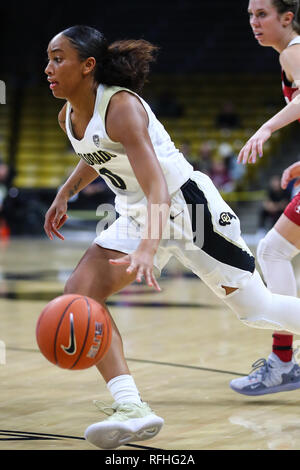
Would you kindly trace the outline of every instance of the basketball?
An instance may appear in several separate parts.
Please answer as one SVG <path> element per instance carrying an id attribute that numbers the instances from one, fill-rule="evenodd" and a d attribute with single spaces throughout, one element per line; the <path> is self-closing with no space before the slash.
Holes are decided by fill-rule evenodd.
<path id="1" fill-rule="evenodd" d="M 40 314 L 36 327 L 36 335 L 37 343 L 42 354 L 52 363 L 62 368 L 74 370 L 86 369 L 96 364 L 99 360 L 103 358 L 110 346 L 112 329 L 109 315 L 105 308 L 93 299 L 86 296 L 71 294 L 67 294 L 56 298 L 49 302 Z"/>

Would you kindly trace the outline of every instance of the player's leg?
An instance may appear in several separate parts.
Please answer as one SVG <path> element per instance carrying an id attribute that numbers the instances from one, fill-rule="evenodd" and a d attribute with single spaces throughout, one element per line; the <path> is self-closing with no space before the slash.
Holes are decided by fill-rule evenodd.
<path id="1" fill-rule="evenodd" d="M 109 263 L 109 259 L 115 259 L 125 255 L 123 253 L 103 248 L 94 243 L 87 251 L 82 258 L 67 282 L 63 293 L 68 294 L 74 293 L 88 296 L 94 299 L 102 305 L 108 310 L 105 303 L 108 297 L 122 289 L 134 281 L 136 275 L 126 273 L 126 266 L 114 267 Z M 111 315 L 110 315 L 112 326 L 112 339 L 110 348 L 106 355 L 97 365 L 97 367 L 107 383 L 113 378 L 122 374 L 129 374 L 129 370 L 125 360 L 122 339 L 117 327 Z"/>
<path id="2" fill-rule="evenodd" d="M 106 355 L 96 366 L 107 383 L 107 387 L 113 398 L 114 404 L 110 407 L 95 404 L 106 414 L 110 414 L 109 418 L 89 426 L 85 432 L 85 436 L 88 441 L 100 448 L 115 448 L 129 442 L 147 439 L 156 436 L 163 424 L 163 419 L 156 415 L 150 408 L 148 404 L 142 401 L 134 380 L 127 365 L 124 355 L 122 338 L 111 316 L 113 328 L 111 345 Z M 105 301 L 112 294 L 119 291 L 135 279 L 135 275 L 126 273 L 126 266 L 115 267 L 109 264 L 109 259 L 114 259 L 126 254 L 113 250 L 106 249 L 94 243 L 86 252 L 66 284 L 65 293 L 76 293 L 92 297 L 107 308 Z"/>
<path id="3" fill-rule="evenodd" d="M 300 334 L 300 300 L 294 297 L 274 294 L 267 289 L 255 268 L 254 259 L 245 243 L 240 236 L 239 222 L 236 216 L 224 202 L 211 182 L 203 176 L 193 175 L 194 180 L 183 188 L 182 193 L 186 202 L 194 209 L 198 205 L 202 205 L 204 209 L 204 218 L 198 227 L 204 227 L 204 235 L 202 244 L 197 245 L 199 250 L 185 250 L 182 256 L 182 262 L 193 270 L 224 302 L 229 308 L 235 312 L 240 320 L 252 327 L 285 330 Z M 192 214 L 193 233 L 195 234 L 196 221 Z"/>
<path id="4" fill-rule="evenodd" d="M 258 244 L 257 253 L 257 259 L 259 263 L 268 288 L 273 292 L 280 294 L 296 296 L 297 292 L 296 280 L 292 264 L 292 259 L 300 252 L 300 226 L 288 219 L 288 217 L 283 213 L 276 224 Z"/>
<path id="5" fill-rule="evenodd" d="M 241 320 L 249 326 L 272 329 L 280 331 L 285 329 L 291 333 L 300 333 L 299 329 L 300 309 L 298 298 L 271 293 L 264 284 L 257 271 L 255 271 L 254 275 L 244 287 L 226 297 L 224 301 L 237 315 Z M 230 384 L 231 388 L 235 391 L 247 395 L 260 395 L 293 390 L 300 387 L 300 367 L 292 360 L 286 363 L 280 360 L 276 354 L 272 353 L 267 360 L 261 359 L 257 361 L 253 364 L 254 370 L 247 376 L 232 380 Z"/>
<path id="6" fill-rule="evenodd" d="M 295 276 L 291 260 L 300 252 L 300 216 L 296 210 L 299 205 L 299 196 L 296 196 L 288 206 L 275 225 L 259 243 L 257 251 L 257 257 L 268 289 L 275 293 L 293 296 L 297 296 L 297 289 Z M 237 392 L 249 395 L 256 395 L 272 393 L 292 389 L 300 388 L 300 368 L 293 358 L 293 335 L 287 331 L 274 331 L 272 351 L 267 360 L 263 359 L 258 360 L 253 364 L 263 364 L 260 368 L 256 369 L 247 376 L 231 381 L 231 387 Z"/>

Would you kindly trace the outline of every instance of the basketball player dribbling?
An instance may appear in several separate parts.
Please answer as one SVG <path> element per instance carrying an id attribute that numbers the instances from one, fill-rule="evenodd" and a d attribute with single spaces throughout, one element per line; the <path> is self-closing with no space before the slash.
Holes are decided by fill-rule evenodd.
<path id="1" fill-rule="evenodd" d="M 256 270 L 254 257 L 241 237 L 239 218 L 224 201 L 208 176 L 195 170 L 176 148 L 162 125 L 156 118 L 148 105 L 139 95 L 148 74 L 150 62 L 154 59 L 155 47 L 146 41 L 119 41 L 109 45 L 99 31 L 87 26 L 73 26 L 56 35 L 50 42 L 48 48 L 49 61 L 45 70 L 54 97 L 67 100 L 59 114 L 59 121 L 80 160 L 73 172 L 60 189 L 46 214 L 44 228 L 49 238 L 63 237 L 59 230 L 66 220 L 68 199 L 85 187 L 100 174 L 115 194 L 115 206 L 119 216 L 111 225 L 97 236 L 82 258 L 67 282 L 63 293 L 87 295 L 105 306 L 107 298 L 134 281 L 141 282 L 143 278 L 148 286 L 160 290 L 154 271 L 160 271 L 173 255 L 198 276 L 237 316 L 241 321 L 253 327 L 280 328 L 300 334 L 300 299 L 271 293 L 265 286 Z M 121 335 L 112 319 L 113 331 L 110 349 L 97 366 L 114 401 L 111 407 L 104 409 L 110 416 L 104 420 L 90 425 L 85 432 L 86 439 L 99 448 L 115 448 L 129 442 L 151 438 L 157 434 L 163 425 L 163 419 L 156 415 L 142 399 L 125 360 Z"/>
<path id="2" fill-rule="evenodd" d="M 295 99 L 299 93 L 298 87 L 295 82 L 300 79 L 300 25 L 298 21 L 299 15 L 299 0 L 250 0 L 248 8 L 250 19 L 250 24 L 256 39 L 260 45 L 274 48 L 280 54 L 279 58 L 282 71 L 282 85 L 284 97 L 288 103 Z M 297 289 L 295 276 L 291 260 L 300 252 L 300 194 L 297 194 L 288 205 L 274 226 L 259 243 L 257 249 L 257 258 L 268 288 L 275 293 L 297 296 Z M 262 359 L 253 364 L 254 370 L 247 377 L 231 380 L 230 387 L 237 392 L 249 395 L 260 395 L 296 389 L 300 388 L 300 368 L 293 356 L 293 335 L 289 332 L 275 330 L 273 334 L 273 340 L 272 351 L 267 360 Z M 269 132 L 275 130 L 265 125 L 244 147 L 239 154 L 239 160 L 246 163 L 248 154 L 252 155 L 254 163 L 256 154 L 262 152 L 262 144 L 269 136 Z M 296 118 L 300 120 L 300 111 Z M 285 181 L 283 188 L 287 186 Z"/>

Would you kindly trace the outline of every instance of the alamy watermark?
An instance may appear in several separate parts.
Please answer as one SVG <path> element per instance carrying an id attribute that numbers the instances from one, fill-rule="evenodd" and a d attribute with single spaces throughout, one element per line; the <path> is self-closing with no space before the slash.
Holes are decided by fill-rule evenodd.
<path id="1" fill-rule="evenodd" d="M 193 244 L 202 248 L 204 241 L 204 204 L 194 204 L 182 206 L 172 206 L 171 211 L 168 205 L 164 204 L 152 204 L 150 209 L 152 213 L 148 214 L 148 205 L 136 207 L 128 205 L 126 212 L 122 211 L 123 220 L 121 224 L 116 226 L 116 231 L 110 234 L 118 240 L 124 240 L 137 237 L 142 239 L 181 240 L 185 242 L 185 249 L 193 249 Z M 97 225 L 96 229 L 97 237 L 104 230 L 109 228 L 117 219 L 118 216 L 114 205 L 108 204 L 100 204 L 96 211 L 96 215 L 101 218 Z M 166 223 L 162 232 L 162 223 L 165 218 L 170 222 Z"/>
<path id="2" fill-rule="evenodd" d="M 6 364 L 6 346 L 4 342 L 0 340 L 0 366 Z"/>
<path id="3" fill-rule="evenodd" d="M 4 81 L 0 80 L 0 104 L 6 104 L 6 85 Z"/>

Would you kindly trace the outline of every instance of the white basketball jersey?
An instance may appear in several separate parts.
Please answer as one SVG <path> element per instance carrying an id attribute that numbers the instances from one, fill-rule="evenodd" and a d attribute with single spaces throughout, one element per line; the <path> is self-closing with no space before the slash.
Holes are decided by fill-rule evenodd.
<path id="1" fill-rule="evenodd" d="M 289 42 L 289 43 L 287 47 L 291 46 L 295 44 L 300 44 L 300 35 L 299 35 L 295 37 Z"/>
<path id="2" fill-rule="evenodd" d="M 117 211 L 121 214 L 128 209 L 128 205 L 140 202 L 145 196 L 136 178 L 124 148 L 123 144 L 112 141 L 106 133 L 105 118 L 107 107 L 112 96 L 122 90 L 128 91 L 138 97 L 147 112 L 149 120 L 148 131 L 156 154 L 167 182 L 169 193 L 171 194 L 178 190 L 189 178 L 193 171 L 193 168 L 175 146 L 165 128 L 158 120 L 147 103 L 139 96 L 130 90 L 119 87 L 110 87 L 100 84 L 98 87 L 93 115 L 86 129 L 84 136 L 80 141 L 73 136 L 70 114 L 71 106 L 67 101 L 66 120 L 66 128 L 68 137 L 77 155 L 98 172 L 106 182 L 109 187 L 116 195 L 115 202 Z"/>

